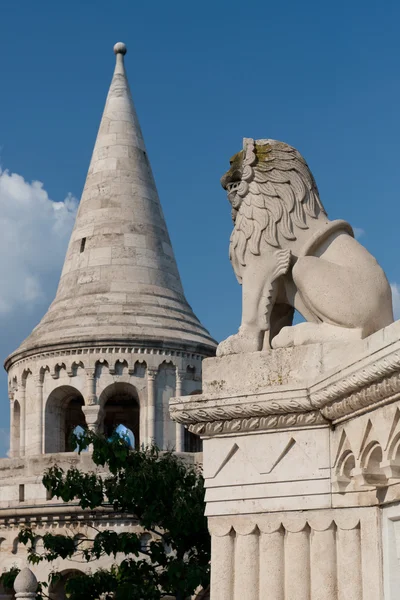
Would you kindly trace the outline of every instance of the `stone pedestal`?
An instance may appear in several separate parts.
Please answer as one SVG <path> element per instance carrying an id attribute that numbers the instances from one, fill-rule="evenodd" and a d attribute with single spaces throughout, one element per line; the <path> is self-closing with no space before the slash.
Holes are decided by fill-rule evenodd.
<path id="1" fill-rule="evenodd" d="M 394 600 L 400 596 L 400 321 L 365 339 L 347 344 L 312 345 L 209 359 L 203 361 L 203 394 L 172 399 L 171 417 L 203 437 L 204 474 L 206 482 L 206 512 L 212 537 L 211 600 L 384 600 Z"/>

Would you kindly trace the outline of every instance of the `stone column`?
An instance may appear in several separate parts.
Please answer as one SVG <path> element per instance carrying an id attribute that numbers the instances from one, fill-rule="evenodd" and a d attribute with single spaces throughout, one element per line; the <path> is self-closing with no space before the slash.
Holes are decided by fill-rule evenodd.
<path id="1" fill-rule="evenodd" d="M 225 527 L 224 523 L 220 528 L 217 521 L 213 519 L 213 523 L 209 521 L 209 528 L 211 536 L 211 552 L 215 568 L 211 567 L 210 598 L 221 600 L 231 600 L 235 597 L 233 588 L 234 582 L 234 534 L 231 530 L 230 526 Z"/>
<path id="2" fill-rule="evenodd" d="M 285 552 L 285 563 L 288 567 L 285 571 L 285 581 L 286 595 L 285 600 L 310 600 L 310 558 L 309 535 L 309 527 L 307 525 L 299 531 L 287 531 L 287 536 Z"/>
<path id="3" fill-rule="evenodd" d="M 356 527 L 347 529 L 339 529 L 338 536 L 338 596 L 339 600 L 346 600 L 350 598 L 353 600 L 363 600 L 363 588 L 361 566 L 361 548 L 360 527 Z"/>
<path id="4" fill-rule="evenodd" d="M 43 376 L 44 375 L 40 374 L 35 377 L 36 396 L 37 402 L 37 426 L 36 439 L 33 444 L 33 452 L 35 455 L 44 453 L 44 437 L 43 433 L 44 429 L 43 424 Z"/>
<path id="5" fill-rule="evenodd" d="M 26 432 L 26 381 L 23 381 L 20 390 L 20 447 L 19 456 L 25 456 L 25 452 L 26 450 L 25 446 Z"/>
<path id="6" fill-rule="evenodd" d="M 176 452 L 185 452 L 184 435 L 184 427 L 181 423 L 176 423 L 176 441 L 175 446 Z M 185 373 L 180 371 L 177 367 L 176 372 L 176 385 L 175 396 L 180 397 L 184 394 L 183 387 L 183 382 Z"/>
<path id="7" fill-rule="evenodd" d="M 258 529 L 250 522 L 236 528 L 236 537 L 235 552 L 234 571 L 235 575 L 234 584 L 234 598 L 242 600 L 259 600 L 259 540 Z"/>
<path id="8" fill-rule="evenodd" d="M 82 410 L 85 416 L 87 426 L 90 431 L 94 433 L 98 433 L 99 429 L 103 416 L 103 409 L 98 405 L 87 406 L 83 406 Z"/>
<path id="9" fill-rule="evenodd" d="M 21 600 L 33 600 L 36 598 L 36 594 L 38 583 L 36 578 L 32 571 L 28 568 L 23 568 L 19 573 L 16 578 L 14 582 L 15 598 Z"/>
<path id="10" fill-rule="evenodd" d="M 9 453 L 10 451 L 10 457 L 14 457 L 18 456 L 19 448 L 16 448 L 16 443 L 14 427 L 14 393 L 9 391 L 10 407 L 10 448 Z"/>
<path id="11" fill-rule="evenodd" d="M 158 370 L 155 368 L 147 368 L 147 391 L 148 395 L 147 400 L 147 444 L 151 445 L 156 442 L 156 430 L 155 426 L 156 414 L 156 389 L 155 382 Z"/>
<path id="12" fill-rule="evenodd" d="M 88 368 L 85 370 L 86 374 L 86 380 L 85 403 L 88 405 L 97 405 L 96 385 L 95 370 L 94 368 Z"/>
<path id="13" fill-rule="evenodd" d="M 271 532 L 268 528 L 265 532 L 261 527 L 259 544 L 260 564 L 260 597 L 264 600 L 285 600 L 284 575 L 284 547 L 285 531 L 279 523 Z"/>
<path id="14" fill-rule="evenodd" d="M 326 529 L 320 530 L 315 529 L 311 532 L 310 549 L 311 579 L 311 597 L 320 600 L 336 600 L 337 596 L 337 559 L 336 536 L 337 531 L 335 523 L 331 523 Z"/>

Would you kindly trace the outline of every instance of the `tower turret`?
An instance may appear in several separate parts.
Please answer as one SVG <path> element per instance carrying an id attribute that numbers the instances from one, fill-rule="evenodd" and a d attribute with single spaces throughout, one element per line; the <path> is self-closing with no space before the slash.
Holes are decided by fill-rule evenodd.
<path id="1" fill-rule="evenodd" d="M 184 431 L 169 420 L 168 400 L 171 395 L 193 391 L 200 386 L 201 359 L 215 352 L 215 342 L 194 314 L 185 297 L 139 123 L 132 99 L 124 67 L 125 44 L 119 43 L 114 46 L 116 64 L 80 204 L 55 299 L 39 324 L 5 363 L 8 372 L 11 403 L 11 455 L 67 451 L 69 434 L 77 426 L 103 429 L 109 434 L 120 424 L 133 431 L 136 444 L 153 440 L 161 447 L 176 445 L 177 450 L 185 450 Z M 186 433 L 187 447 L 191 443 Z"/>

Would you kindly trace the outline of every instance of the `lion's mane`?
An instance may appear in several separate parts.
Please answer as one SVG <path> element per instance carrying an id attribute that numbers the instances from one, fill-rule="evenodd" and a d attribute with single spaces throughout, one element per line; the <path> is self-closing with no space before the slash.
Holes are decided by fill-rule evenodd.
<path id="1" fill-rule="evenodd" d="M 231 261 L 245 265 L 245 256 L 247 248 L 253 255 L 259 255 L 262 239 L 272 247 L 281 248 L 279 237 L 289 240 L 296 240 L 296 228 L 308 229 L 308 218 L 316 219 L 320 212 L 326 213 L 320 200 L 318 190 L 312 174 L 305 160 L 297 150 L 285 143 L 272 140 L 255 140 L 247 139 L 244 151 L 242 181 L 238 189 L 235 205 L 235 226 L 231 236 L 230 247 Z"/>

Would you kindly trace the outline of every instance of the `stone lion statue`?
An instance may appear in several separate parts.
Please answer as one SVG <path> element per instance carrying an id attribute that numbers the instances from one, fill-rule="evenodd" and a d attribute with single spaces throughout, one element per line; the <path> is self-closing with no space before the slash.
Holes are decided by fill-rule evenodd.
<path id="1" fill-rule="evenodd" d="M 309 343 L 363 338 L 393 322 L 391 290 L 387 278 L 375 259 L 355 238 L 351 226 L 344 220 L 330 221 L 319 197 L 317 186 L 305 160 L 297 150 L 285 143 L 268 139 L 256 140 L 245 138 L 242 150 L 230 160 L 231 168 L 221 179 L 222 186 L 227 192 L 232 211 L 234 226 L 230 241 L 230 259 L 237 278 L 242 287 L 242 321 L 238 333 L 219 344 L 217 355 L 256 351 L 271 347 L 276 348 Z M 295 308 L 307 321 L 291 326 Z"/>

